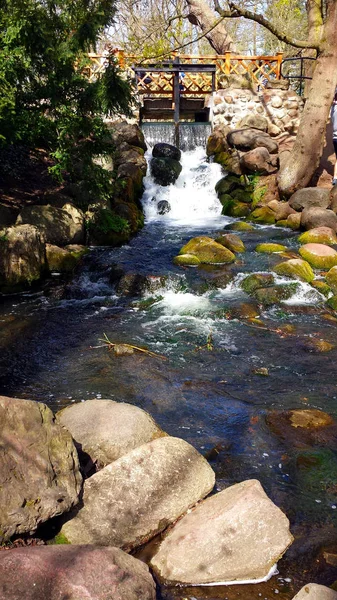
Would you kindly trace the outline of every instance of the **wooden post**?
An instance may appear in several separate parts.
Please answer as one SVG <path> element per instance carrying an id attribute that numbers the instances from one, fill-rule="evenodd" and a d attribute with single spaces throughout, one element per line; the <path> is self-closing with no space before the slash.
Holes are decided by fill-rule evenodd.
<path id="1" fill-rule="evenodd" d="M 225 54 L 225 75 L 230 75 L 231 63 L 231 52 L 229 51 L 228 50 Z"/>
<path id="2" fill-rule="evenodd" d="M 180 85 L 179 78 L 180 72 L 176 71 L 173 76 L 173 91 L 174 113 L 175 135 L 175 145 L 179 148 L 180 139 L 179 138 L 179 130 L 180 108 Z M 179 65 L 180 61 L 178 56 L 175 56 L 173 63 L 175 65 Z"/>
<path id="3" fill-rule="evenodd" d="M 283 58 L 283 52 L 278 52 L 277 55 L 277 69 L 276 73 L 277 75 L 277 79 L 280 79 L 281 73 L 281 65 Z"/>

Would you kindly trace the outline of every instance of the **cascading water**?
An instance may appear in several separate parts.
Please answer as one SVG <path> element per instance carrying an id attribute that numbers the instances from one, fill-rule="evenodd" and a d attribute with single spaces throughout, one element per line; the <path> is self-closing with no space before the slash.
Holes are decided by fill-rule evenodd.
<path id="1" fill-rule="evenodd" d="M 204 148 L 211 131 L 211 123 L 207 122 L 179 122 L 179 146 L 182 151 L 188 151 Z M 172 122 L 144 122 L 142 125 L 142 130 L 146 140 L 150 147 L 153 147 L 155 144 L 164 141 L 172 145 L 175 145 L 175 124 Z"/>

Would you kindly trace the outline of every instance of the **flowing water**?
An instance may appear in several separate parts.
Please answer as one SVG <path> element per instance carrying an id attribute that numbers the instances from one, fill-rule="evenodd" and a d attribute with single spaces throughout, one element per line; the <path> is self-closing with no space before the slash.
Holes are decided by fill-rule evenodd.
<path id="1" fill-rule="evenodd" d="M 289 300 L 276 307 L 264 309 L 255 305 L 239 286 L 244 274 L 269 271 L 280 258 L 253 252 L 260 241 L 283 242 L 292 252 L 298 248 L 297 235 L 282 228 L 259 226 L 253 231 L 239 232 L 248 250 L 231 266 L 175 267 L 171 261 L 186 241 L 197 235 L 214 235 L 234 219 L 221 216 L 221 207 L 213 189 L 221 175 L 220 166 L 207 162 L 202 147 L 182 154 L 183 170 L 176 184 L 165 188 L 155 185 L 150 176 L 146 178 L 143 202 L 146 219 L 145 228 L 123 248 L 93 248 L 71 281 L 65 283 L 56 273 L 43 290 L 3 299 L 0 309 L 0 394 L 44 401 L 55 411 L 71 403 L 92 398 L 109 398 L 134 404 L 148 411 L 168 434 L 184 438 L 208 457 L 217 477 L 216 490 L 249 478 L 259 478 L 268 495 L 288 514 L 296 540 L 279 565 L 280 574 L 264 584 L 182 590 L 161 589 L 162 598 L 249 599 L 291 598 L 301 585 L 311 580 L 331 585 L 337 575 L 324 559 L 321 548 L 337 548 L 336 521 L 336 451 L 330 439 L 320 439 L 311 447 L 306 440 L 282 437 L 282 420 L 276 416 L 268 426 L 266 417 L 287 409 L 317 408 L 337 417 L 336 389 L 337 323 L 324 308 L 322 295 L 303 283 Z M 114 274 L 119 270 L 149 276 L 152 290 L 134 296 L 117 292 Z M 113 341 L 145 346 L 167 360 L 139 354 L 118 357 L 99 345 L 104 332 Z M 322 339 L 334 345 L 328 353 L 317 352 L 315 342 Z M 158 215 L 157 204 L 161 199 L 170 203 L 171 211 L 164 215 Z"/>

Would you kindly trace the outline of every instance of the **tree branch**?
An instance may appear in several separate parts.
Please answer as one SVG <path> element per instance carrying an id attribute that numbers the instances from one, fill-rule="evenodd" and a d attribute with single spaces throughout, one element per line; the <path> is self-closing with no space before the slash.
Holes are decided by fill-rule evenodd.
<path id="1" fill-rule="evenodd" d="M 215 8 L 216 12 L 225 18 L 232 17 L 243 17 L 258 23 L 268 30 L 281 41 L 298 48 L 307 48 L 319 50 L 320 49 L 320 45 L 311 41 L 297 40 L 280 31 L 271 23 L 261 15 L 239 7 L 229 0 L 228 4 L 231 11 L 224 11 L 220 6 L 218 0 L 215 0 Z"/>

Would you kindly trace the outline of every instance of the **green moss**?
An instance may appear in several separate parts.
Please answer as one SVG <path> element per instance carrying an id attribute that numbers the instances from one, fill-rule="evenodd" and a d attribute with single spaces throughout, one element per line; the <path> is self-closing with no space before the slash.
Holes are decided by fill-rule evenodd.
<path id="1" fill-rule="evenodd" d="M 248 204 L 238 201 L 230 197 L 231 198 L 223 203 L 222 215 L 230 216 L 235 217 L 242 217 L 250 215 L 250 209 Z"/>
<path id="2" fill-rule="evenodd" d="M 251 203 L 252 201 L 252 197 L 251 193 L 247 190 L 243 189 L 235 189 L 231 194 L 234 199 L 245 203 Z"/>
<path id="3" fill-rule="evenodd" d="M 258 208 L 256 208 L 250 215 L 250 220 L 257 223 L 270 224 L 274 224 L 275 222 L 275 213 L 269 207 L 265 206 L 262 207 Z"/>
<path id="4" fill-rule="evenodd" d="M 311 286 L 322 294 L 326 297 L 328 298 L 329 297 L 331 293 L 331 289 L 328 284 L 318 280 L 315 280 L 311 282 Z"/>
<path id="5" fill-rule="evenodd" d="M 61 545 L 70 544 L 70 543 L 66 536 L 61 532 L 59 532 L 51 542 L 52 545 Z"/>
<path id="6" fill-rule="evenodd" d="M 333 296 L 327 300 L 327 305 L 334 310 L 337 311 L 337 295 L 335 295 Z"/>
<path id="7" fill-rule="evenodd" d="M 299 248 L 299 254 L 310 264 L 315 268 L 320 269 L 331 269 L 332 267 L 337 265 L 337 252 L 334 251 L 328 246 L 321 245 L 323 250 L 323 248 L 328 248 L 332 253 L 319 255 L 319 248 L 315 253 L 310 247 L 309 249 L 307 244 Z"/>
<path id="8" fill-rule="evenodd" d="M 200 261 L 198 257 L 191 254 L 186 253 L 186 254 L 179 255 L 174 257 L 173 262 L 175 265 L 180 266 L 195 266 L 199 265 L 201 261 Z"/>
<path id="9" fill-rule="evenodd" d="M 335 232 L 323 231 L 322 232 L 322 228 L 317 228 L 306 231 L 299 236 L 298 241 L 302 244 L 313 243 L 317 243 L 329 245 L 337 245 L 337 240 Z"/>
<path id="10" fill-rule="evenodd" d="M 333 267 L 332 267 L 326 275 L 326 280 L 328 284 L 332 290 L 334 294 L 337 294 L 337 267 L 335 266 Z"/>
<path id="11" fill-rule="evenodd" d="M 301 259 L 290 259 L 290 260 L 280 263 L 273 268 L 273 271 L 279 275 L 293 278 L 302 280 L 309 283 L 314 280 L 314 274 L 310 265 L 305 261 Z"/>
<path id="12" fill-rule="evenodd" d="M 254 231 L 255 229 L 253 225 L 244 221 L 237 221 L 226 225 L 224 229 L 228 230 L 245 231 Z"/>
<path id="13" fill-rule="evenodd" d="M 256 290 L 260 288 L 265 288 L 274 285 L 274 279 L 273 275 L 269 274 L 264 274 L 254 273 L 249 275 L 241 282 L 241 286 L 244 291 L 249 294 L 253 293 Z"/>
<path id="14" fill-rule="evenodd" d="M 278 304 L 284 300 L 288 299 L 297 292 L 299 283 L 292 283 L 288 284 L 258 289 L 254 292 L 254 296 L 258 303 L 267 306 L 271 306 L 275 304 Z"/>
<path id="15" fill-rule="evenodd" d="M 278 253 L 287 250 L 287 248 L 283 245 L 275 243 L 261 243 L 256 246 L 255 251 L 259 253 Z"/>
<path id="16" fill-rule="evenodd" d="M 287 221 L 287 219 L 283 219 L 278 221 L 277 220 L 276 225 L 278 227 L 289 227 Z"/>
<path id="17" fill-rule="evenodd" d="M 123 218 L 118 215 L 114 214 L 111 210 L 107 209 L 101 209 L 97 217 L 95 225 L 96 229 L 102 233 L 106 234 L 112 231 L 116 233 L 127 233 L 129 230 L 129 225 L 126 219 Z"/>

